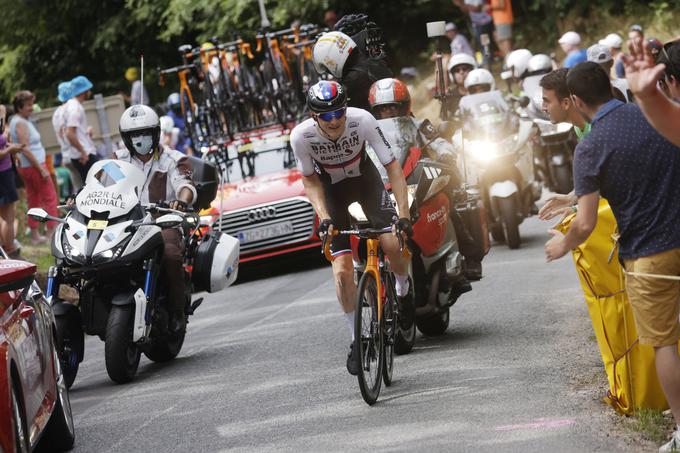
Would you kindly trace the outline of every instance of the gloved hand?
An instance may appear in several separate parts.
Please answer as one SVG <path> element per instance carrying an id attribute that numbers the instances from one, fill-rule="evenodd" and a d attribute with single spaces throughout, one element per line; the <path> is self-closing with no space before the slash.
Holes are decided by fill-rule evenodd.
<path id="1" fill-rule="evenodd" d="M 412 224 L 410 219 L 406 218 L 400 218 L 394 223 L 396 230 L 397 233 L 404 232 L 410 238 L 413 234 L 413 229 Z"/>
<path id="2" fill-rule="evenodd" d="M 172 209 L 184 212 L 185 211 L 187 210 L 187 203 L 181 200 L 174 200 L 169 203 L 169 208 Z"/>
<path id="3" fill-rule="evenodd" d="M 329 233 L 329 229 L 333 226 L 332 220 L 330 219 L 324 219 L 320 221 L 319 225 L 316 230 L 316 233 L 319 238 L 323 238 L 325 236 Z"/>

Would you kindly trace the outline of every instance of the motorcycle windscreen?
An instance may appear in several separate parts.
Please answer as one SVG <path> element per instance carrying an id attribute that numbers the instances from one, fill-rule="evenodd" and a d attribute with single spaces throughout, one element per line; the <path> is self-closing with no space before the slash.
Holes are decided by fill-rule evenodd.
<path id="1" fill-rule="evenodd" d="M 81 214 L 89 218 L 93 218 L 108 212 L 108 218 L 113 219 L 127 214 L 138 204 L 145 179 L 144 174 L 132 164 L 118 160 L 103 160 L 95 163 L 89 171 L 83 188 L 76 198 L 76 207 Z"/>
<path id="2" fill-rule="evenodd" d="M 413 118 L 408 117 L 400 117 L 377 120 L 385 138 L 389 142 L 395 156 L 402 168 L 411 148 L 418 147 L 418 130 Z M 374 150 L 367 143 L 366 151 L 383 178 L 383 182 L 387 182 L 388 180 L 386 171 L 377 156 Z"/>
<path id="3" fill-rule="evenodd" d="M 480 140 L 498 142 L 510 134 L 512 130 L 512 114 L 500 91 L 492 91 L 463 96 L 460 102 L 460 109 L 465 120 L 466 135 L 475 140 Z"/>

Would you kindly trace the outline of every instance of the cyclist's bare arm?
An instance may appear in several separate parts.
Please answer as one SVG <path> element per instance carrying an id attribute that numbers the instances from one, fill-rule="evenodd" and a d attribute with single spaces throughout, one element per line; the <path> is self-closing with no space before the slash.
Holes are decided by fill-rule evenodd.
<path id="1" fill-rule="evenodd" d="M 395 197 L 397 205 L 398 213 L 401 218 L 410 218 L 408 205 L 407 184 L 401 167 L 399 164 L 398 160 L 394 160 L 385 166 L 390 183 L 392 187 L 392 191 Z"/>
<path id="2" fill-rule="evenodd" d="M 326 205 L 323 187 L 319 176 L 314 172 L 311 176 L 303 176 L 302 180 L 307 196 L 314 207 L 315 210 L 319 219 L 329 219 L 330 217 Z"/>

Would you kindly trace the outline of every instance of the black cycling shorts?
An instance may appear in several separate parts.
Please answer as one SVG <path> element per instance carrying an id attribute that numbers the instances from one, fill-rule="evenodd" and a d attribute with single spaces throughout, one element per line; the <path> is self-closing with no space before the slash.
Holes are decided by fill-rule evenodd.
<path id="1" fill-rule="evenodd" d="M 361 176 L 345 179 L 332 185 L 327 174 L 321 176 L 324 187 L 326 205 L 333 224 L 336 229 L 350 229 L 352 222 L 348 210 L 349 205 L 358 201 L 372 228 L 384 228 L 390 226 L 398 217 L 388 191 L 384 187 L 381 176 L 370 159 L 364 154 L 360 168 Z M 333 236 L 331 244 L 331 250 L 333 257 L 351 253 L 350 237 L 346 236 Z"/>

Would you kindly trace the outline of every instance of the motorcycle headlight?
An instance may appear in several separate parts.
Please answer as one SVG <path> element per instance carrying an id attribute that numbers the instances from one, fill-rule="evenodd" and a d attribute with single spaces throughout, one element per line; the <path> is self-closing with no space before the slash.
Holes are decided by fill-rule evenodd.
<path id="1" fill-rule="evenodd" d="M 492 160 L 498 156 L 500 151 L 498 146 L 496 143 L 484 141 L 467 141 L 466 144 L 466 152 L 475 158 L 483 162 L 488 162 Z"/>

